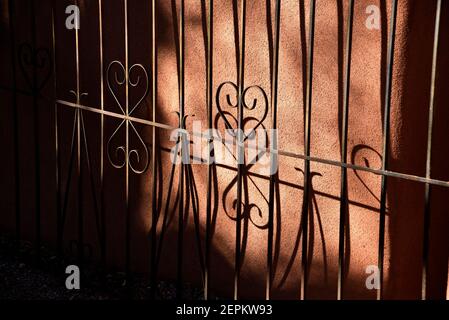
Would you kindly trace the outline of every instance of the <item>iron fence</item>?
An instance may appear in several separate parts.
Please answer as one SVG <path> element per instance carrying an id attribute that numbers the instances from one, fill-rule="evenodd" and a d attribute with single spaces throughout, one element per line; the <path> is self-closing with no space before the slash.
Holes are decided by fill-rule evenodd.
<path id="1" fill-rule="evenodd" d="M 134 114 L 149 93 L 153 107 L 157 104 L 158 30 L 157 9 L 158 1 L 151 0 L 151 65 L 130 64 L 128 49 L 128 0 L 123 0 L 125 60 L 105 61 L 103 49 L 103 0 L 99 0 L 98 30 L 101 74 L 100 106 L 87 106 L 82 103 L 82 97 L 88 94 L 81 91 L 80 78 L 80 50 L 78 28 L 74 33 L 76 72 L 76 87 L 72 91 L 74 102 L 56 98 L 58 82 L 56 66 L 55 0 L 51 16 L 52 48 L 37 47 L 36 32 L 36 0 L 28 0 L 31 11 L 31 43 L 18 44 L 16 40 L 15 0 L 8 0 L 12 77 L 12 86 L 1 88 L 12 92 L 14 153 L 15 165 L 16 240 L 21 240 L 21 218 L 20 165 L 19 138 L 17 100 L 19 95 L 31 96 L 33 106 L 35 181 L 35 243 L 38 259 L 42 240 L 41 227 L 41 191 L 39 127 L 39 102 L 50 98 L 42 95 L 42 89 L 52 85 L 55 94 L 54 107 L 55 121 L 54 125 L 56 165 L 54 178 L 56 182 L 55 199 L 58 210 L 57 220 L 57 238 L 58 252 L 62 257 L 64 243 L 63 236 L 71 192 L 71 178 L 78 177 L 78 203 L 82 202 L 83 160 L 87 165 L 89 182 L 94 201 L 95 218 L 103 266 L 106 266 L 107 246 L 105 232 L 104 187 L 104 168 L 106 163 L 125 172 L 124 192 L 126 205 L 125 272 L 130 273 L 130 236 L 129 175 L 139 175 L 150 169 L 152 186 L 151 201 L 152 226 L 151 231 L 150 272 L 152 295 L 156 289 L 158 264 L 164 233 L 158 235 L 156 227 L 161 218 L 157 208 L 157 166 L 156 153 L 159 130 L 181 129 L 193 136 L 200 134 L 186 129 L 185 92 L 185 19 L 184 0 L 179 0 L 178 32 L 179 127 L 174 127 L 159 121 L 155 106 L 149 119 L 144 119 Z M 430 197 L 433 186 L 449 187 L 449 182 L 431 178 L 432 142 L 435 88 L 442 0 L 436 1 L 436 12 L 429 110 L 425 176 L 412 175 L 389 170 L 390 116 L 398 0 L 392 0 L 386 67 L 383 131 L 382 166 L 378 169 L 348 163 L 348 125 L 354 8 L 354 0 L 350 0 L 348 8 L 344 66 L 344 99 L 341 136 L 341 161 L 312 156 L 310 144 L 315 34 L 315 0 L 310 0 L 309 29 L 307 48 L 306 92 L 304 120 L 305 133 L 303 154 L 278 149 L 277 135 L 272 136 L 270 147 L 263 150 L 271 155 L 270 160 L 273 165 L 279 156 L 304 160 L 304 193 L 301 210 L 302 245 L 301 254 L 300 299 L 307 299 L 309 201 L 311 173 L 310 164 L 314 162 L 330 165 L 341 169 L 337 299 L 342 299 L 345 268 L 345 231 L 347 227 L 346 212 L 348 205 L 348 168 L 381 176 L 380 212 L 378 248 L 378 267 L 380 271 L 380 287 L 377 292 L 377 299 L 383 299 L 385 224 L 388 178 L 394 178 L 418 182 L 425 185 L 424 230 L 422 281 L 422 299 L 426 298 L 429 250 Z M 207 76 L 206 98 L 208 128 L 214 128 L 213 111 L 217 111 L 230 128 L 225 112 L 220 104 L 220 90 L 225 85 L 235 89 L 237 103 L 233 104 L 228 97 L 228 107 L 238 108 L 237 129 L 244 129 L 244 110 L 253 108 L 244 100 L 248 89 L 260 90 L 265 102 L 265 120 L 267 112 L 271 111 L 271 129 L 277 129 L 277 100 L 279 69 L 279 46 L 282 0 L 276 0 L 270 102 L 262 87 L 245 87 L 245 64 L 246 0 L 240 0 L 238 81 L 221 83 L 214 95 L 213 70 L 213 19 L 214 0 L 207 0 L 206 70 Z M 177 296 L 182 298 L 183 276 L 183 241 L 185 206 L 188 197 L 196 198 L 191 188 L 193 173 L 188 163 L 181 162 L 173 167 L 178 169 L 179 178 L 177 268 Z M 213 162 L 208 160 L 205 244 L 204 251 L 199 240 L 205 300 L 210 296 L 211 213 L 213 197 Z M 239 162 L 237 170 L 237 188 L 234 271 L 234 299 L 239 298 L 241 260 L 242 216 L 243 178 L 247 169 L 244 162 Z M 266 299 L 270 299 L 272 290 L 274 215 L 277 172 L 269 174 L 268 239 L 266 246 Z M 61 185 L 60 125 L 59 114 L 63 108 L 74 111 L 67 181 L 65 185 Z M 100 145 L 99 192 L 97 190 L 85 126 L 84 117 L 85 112 L 99 114 Z M 81 264 L 88 254 L 84 239 L 83 221 L 85 217 L 82 206 L 78 206 L 78 240 L 71 244 Z M 151 151 L 144 142 L 135 124 L 147 126 L 152 130 Z M 107 118 L 115 118 L 120 122 L 110 137 L 105 136 L 104 122 Z M 105 107 L 105 94 L 111 95 L 121 112 L 108 111 Z M 117 147 L 112 146 L 111 142 L 122 130 L 126 139 Z M 16 78 L 19 73 L 26 79 L 27 89 L 19 89 Z M 142 96 L 131 99 L 131 89 L 140 86 L 144 89 Z M 48 67 L 44 79 L 38 79 L 38 69 Z M 115 87 L 121 88 L 126 103 L 121 103 Z M 238 150 L 238 158 L 243 157 L 246 145 L 242 142 Z M 192 199 L 195 222 L 198 226 L 198 208 Z M 209 156 L 213 157 L 213 138 L 208 139 Z M 173 173 L 170 180 L 168 201 L 172 201 Z M 130 134 L 136 138 L 140 148 L 132 146 Z M 174 153 L 183 158 L 185 150 L 181 148 Z M 182 146 L 185 136 L 181 134 L 177 142 Z M 239 133 L 237 140 L 244 142 L 245 138 Z"/>

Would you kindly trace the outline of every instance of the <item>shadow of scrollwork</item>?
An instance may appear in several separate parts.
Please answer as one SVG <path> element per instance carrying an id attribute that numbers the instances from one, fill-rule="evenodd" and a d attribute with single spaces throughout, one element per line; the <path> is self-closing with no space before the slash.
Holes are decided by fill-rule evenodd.
<path id="1" fill-rule="evenodd" d="M 244 201 L 242 201 L 243 211 L 242 209 L 243 214 L 241 220 L 247 217 L 252 224 L 256 227 L 260 229 L 266 229 L 268 226 L 268 221 L 262 224 L 258 221 L 263 219 L 263 212 L 259 206 L 249 200 L 248 180 L 264 199 L 268 205 L 268 199 L 266 199 L 265 195 L 256 183 L 252 176 L 243 174 L 243 189 Z M 228 218 L 234 221 L 237 221 L 237 217 L 231 213 L 231 210 L 228 206 L 228 198 L 233 195 L 232 190 L 237 187 L 238 180 L 236 175 L 235 177 L 228 183 L 223 192 L 222 203 L 223 209 Z M 252 159 L 244 164 L 244 172 L 250 171 L 255 164 L 255 159 L 264 155 L 266 151 L 261 151 Z M 237 199 L 235 198 L 232 202 L 232 210 L 236 211 L 237 203 Z M 253 214 L 257 214 L 258 218 L 257 220 L 253 218 Z M 233 152 L 225 145 L 229 153 Z M 233 156 L 235 160 L 237 160 L 234 155 Z"/>
<path id="2" fill-rule="evenodd" d="M 140 64 L 134 64 L 127 70 L 121 61 L 114 60 L 109 64 L 106 75 L 108 88 L 121 111 L 127 118 L 123 119 L 110 136 L 107 143 L 107 154 L 109 162 L 114 168 L 119 169 L 123 168 L 128 164 L 129 169 L 136 174 L 142 174 L 148 169 L 149 163 L 149 151 L 147 146 L 132 121 L 127 117 L 132 117 L 134 112 L 143 102 L 149 91 L 149 79 L 148 74 L 144 66 Z M 114 146 L 114 139 L 122 130 L 126 130 L 127 137 L 131 131 L 137 139 L 139 146 L 130 146 L 131 139 L 127 138 L 124 144 L 120 143 Z M 137 102 L 130 106 L 129 103 L 129 89 L 138 87 L 142 82 L 144 87 L 144 92 Z M 124 106 L 119 98 L 115 88 L 124 86 L 126 89 L 126 102 Z M 141 81 L 142 75 L 137 74 L 138 70 L 143 74 L 143 81 Z M 110 80 L 113 75 L 113 81 Z"/>
<path id="3" fill-rule="evenodd" d="M 251 91 L 255 91 L 259 93 L 262 97 L 264 104 L 262 117 L 259 119 L 254 118 L 257 122 L 248 135 L 244 134 L 244 138 L 243 141 L 247 141 L 248 137 L 252 136 L 257 129 L 260 127 L 267 117 L 268 113 L 268 98 L 263 88 L 257 85 L 253 85 L 245 88 L 242 93 L 241 99 L 243 108 L 250 111 L 254 110 L 258 105 L 258 99 L 254 97 L 251 103 L 252 104 L 248 104 L 247 97 Z M 230 93 L 226 94 L 226 100 L 228 107 L 237 109 L 238 107 L 240 97 L 239 96 L 239 90 L 238 86 L 234 83 L 230 81 L 226 81 L 219 85 L 216 94 L 216 102 L 217 110 L 219 114 L 225 123 L 226 129 L 238 129 L 232 126 L 227 117 L 232 115 L 229 111 L 224 111 L 221 105 L 221 99 L 220 99 L 222 91 L 225 86 L 229 86 L 235 90 L 235 103 L 233 103 Z M 250 121 L 244 121 L 241 129 L 246 132 L 245 124 Z M 235 117 L 232 116 L 233 120 L 237 122 Z"/>
<path id="4" fill-rule="evenodd" d="M 33 48 L 33 46 L 28 43 L 22 43 L 18 48 L 18 64 L 28 87 L 34 94 L 38 94 L 45 86 L 51 77 L 53 72 L 52 63 L 52 58 L 48 48 Z M 43 77 L 39 79 L 38 75 L 43 73 Z"/>
<path id="5" fill-rule="evenodd" d="M 78 108 L 74 110 L 69 161 L 68 173 L 66 183 L 64 190 L 62 211 L 58 213 L 57 232 L 58 254 L 62 256 L 62 250 L 65 227 L 68 211 L 70 193 L 74 171 L 75 162 L 77 161 L 80 167 L 85 160 L 87 168 L 91 192 L 93 200 L 93 206 L 95 218 L 95 225 L 99 242 L 102 238 L 104 233 L 102 218 L 100 214 L 99 203 L 95 185 L 95 181 L 88 141 L 88 137 L 84 120 L 83 110 Z M 83 239 L 77 239 L 70 242 L 68 254 L 72 257 L 76 252 L 80 263 L 84 263 L 88 262 L 92 259 L 93 251 L 91 244 L 85 243 Z M 81 98 L 88 96 L 88 93 L 81 93 L 74 90 L 69 90 L 79 104 Z M 77 146 L 79 146 L 81 152 L 79 157 L 76 160 L 77 152 L 75 152 Z M 83 228 L 79 224 L 78 228 Z"/>
<path id="6" fill-rule="evenodd" d="M 244 132 L 243 142 L 253 135 L 258 128 L 266 129 L 263 123 L 267 117 L 268 111 L 268 99 L 266 93 L 260 86 L 255 85 L 245 88 L 242 92 L 241 102 L 244 109 L 253 110 L 258 106 L 258 98 L 253 98 L 251 105 L 249 105 L 246 98 L 251 89 L 260 93 L 264 103 L 262 117 L 259 119 L 255 117 L 249 117 L 243 118 L 242 126 L 241 128 Z M 221 95 L 224 87 L 228 86 L 234 89 L 235 93 L 235 102 L 232 101 L 230 93 L 226 94 L 226 102 L 231 109 L 237 109 L 239 102 L 239 89 L 237 85 L 230 81 L 226 81 L 218 86 L 216 94 L 216 105 L 218 113 L 214 124 L 217 128 L 220 120 L 224 121 L 226 130 L 227 128 L 230 134 L 236 137 L 236 132 L 238 128 L 238 123 L 237 116 L 235 116 L 229 111 L 224 109 L 221 104 Z M 231 190 L 237 183 L 237 175 L 225 188 L 224 190 L 222 203 L 226 214 L 232 220 L 238 219 L 232 215 L 227 207 L 226 202 Z M 255 208 L 260 216 L 261 210 L 254 204 L 249 204 L 245 198 L 245 203 L 242 204 L 244 208 L 243 212 L 249 213 Z M 246 162 L 244 166 L 245 171 L 249 171 L 254 164 L 254 159 L 252 159 L 247 166 Z M 249 129 L 249 134 L 245 134 L 248 132 L 246 125 L 254 121 L 256 125 Z M 231 203 L 234 210 L 237 208 L 237 198 Z M 262 151 L 256 155 L 255 159 L 263 155 L 266 152 Z M 232 155 L 232 152 L 225 143 L 223 144 Z M 256 188 L 258 189 L 252 178 L 250 178 Z M 266 228 L 266 225 L 258 227 L 262 228 Z M 236 127 L 232 125 L 231 122 L 235 123 Z M 247 187 L 247 183 L 244 182 L 243 184 Z M 247 178 L 243 174 L 244 180 Z M 245 195 L 248 190 L 244 190 Z M 235 156 L 233 155 L 234 159 L 237 160 Z"/>
<path id="7" fill-rule="evenodd" d="M 307 266 L 309 270 L 312 264 L 315 241 L 315 213 L 317 221 L 322 244 L 323 266 L 324 281 L 327 283 L 328 279 L 328 270 L 326 240 L 325 240 L 323 226 L 316 196 L 316 193 L 313 187 L 313 177 L 322 177 L 322 174 L 318 172 L 310 172 L 310 190 L 309 197 L 306 201 L 312 202 L 310 203 L 308 215 L 309 219 L 308 244 L 308 249 Z M 298 252 L 299 252 L 299 247 L 303 232 L 303 221 L 304 217 L 302 215 L 298 230 L 289 260 L 277 287 L 280 288 L 285 284 L 292 269 Z M 294 168 L 299 172 L 304 176 L 304 171 L 299 168 Z"/>
<path id="8" fill-rule="evenodd" d="M 372 168 L 371 164 L 367 157 L 363 156 L 363 152 L 370 152 L 374 154 L 379 160 L 379 165 L 382 160 L 382 155 L 377 151 L 373 148 L 367 145 L 360 144 L 353 147 L 351 154 L 351 163 L 357 166 L 359 158 L 363 161 L 363 165 L 368 168 Z M 366 183 L 357 170 L 354 170 L 354 173 L 357 178 L 376 201 L 380 203 L 380 199 L 371 189 Z M 375 169 L 382 169 L 380 167 Z"/>
<path id="9" fill-rule="evenodd" d="M 240 95 L 238 85 L 230 81 L 226 81 L 219 85 L 216 92 L 216 107 L 218 112 L 213 125 L 218 129 L 220 120 L 224 122 L 224 126 L 231 136 L 237 138 L 238 129 L 243 130 L 242 143 L 255 136 L 257 129 L 262 128 L 265 135 L 265 141 L 268 141 L 268 136 L 264 122 L 267 118 L 269 105 L 267 95 L 262 87 L 255 85 L 243 88 Z M 242 199 L 240 205 L 235 192 L 231 192 L 234 188 L 238 188 L 238 175 L 235 176 L 228 185 L 224 188 L 222 200 L 222 205 L 225 213 L 229 219 L 237 222 L 239 219 L 243 221 L 241 249 L 241 258 L 243 262 L 246 249 L 248 237 L 248 229 L 250 223 L 257 228 L 263 230 L 268 228 L 268 216 L 264 218 L 263 213 L 267 210 L 263 210 L 255 203 L 251 203 L 249 188 L 249 182 L 255 188 L 264 199 L 268 207 L 268 200 L 252 177 L 246 174 L 255 165 L 256 161 L 266 153 L 265 149 L 258 151 L 254 158 L 247 161 L 243 155 L 243 164 L 241 167 L 242 182 L 241 180 Z M 238 111 L 239 103 L 241 101 L 242 111 L 246 110 L 252 114 L 250 116 L 242 117 L 242 122 L 239 127 L 238 119 L 239 117 Z M 223 99 L 223 93 L 225 93 L 225 88 L 233 89 L 235 96 L 233 100 L 231 93 L 226 93 Z M 237 158 L 233 153 L 225 142 L 222 142 L 225 147 L 237 162 Z M 259 112 L 262 117 L 255 117 L 253 112 L 260 106 L 262 108 Z M 242 214 L 238 218 L 236 214 L 238 205 L 242 206 Z M 227 206 L 229 197 L 233 195 L 236 197 L 231 201 L 232 209 Z M 227 110 L 222 103 L 224 99 L 227 105 Z M 232 110 L 235 110 L 237 114 L 233 114 Z M 258 103 L 260 99 L 263 103 Z M 252 96 L 252 100 L 248 99 Z"/>
<path id="10" fill-rule="evenodd" d="M 199 197 L 196 183 L 192 167 L 190 163 L 190 156 L 188 151 L 190 142 L 185 137 L 181 138 L 184 132 L 179 130 L 174 150 L 170 150 L 173 156 L 167 192 L 166 202 L 161 224 L 161 231 L 157 241 L 156 256 L 156 272 L 157 274 L 161 258 L 165 238 L 168 228 L 176 214 L 176 209 L 183 205 L 183 221 L 184 229 L 188 224 L 188 220 L 191 211 L 195 230 L 194 230 L 197 251 L 202 275 L 204 278 L 205 266 L 201 236 L 201 230 L 199 210 Z M 180 201 L 181 190 L 174 191 L 174 180 L 176 168 L 180 169 L 180 165 L 184 167 L 183 173 L 184 189 L 184 201 L 182 204 Z M 186 129 L 186 121 L 189 115 L 185 115 L 181 121 L 179 112 L 174 112 L 180 122 L 178 128 L 182 130 Z M 158 224 L 159 217 L 158 215 L 155 225 Z"/>

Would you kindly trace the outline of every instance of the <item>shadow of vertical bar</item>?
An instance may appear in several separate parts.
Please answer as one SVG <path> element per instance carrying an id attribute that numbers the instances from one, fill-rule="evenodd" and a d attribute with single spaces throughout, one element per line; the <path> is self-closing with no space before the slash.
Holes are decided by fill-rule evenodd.
<path id="1" fill-rule="evenodd" d="M 382 171 L 388 170 L 389 145 L 390 133 L 390 117 L 391 101 L 392 75 L 394 59 L 394 50 L 396 31 L 397 8 L 398 0 L 393 0 L 391 14 L 390 30 L 388 48 L 386 79 L 384 112 L 383 133 Z M 383 281 L 384 275 L 384 255 L 385 233 L 386 198 L 387 194 L 387 176 L 382 174 L 381 183 L 380 216 L 379 221 L 379 232 L 378 255 L 379 283 L 380 286 L 377 292 L 377 300 L 381 300 L 383 297 L 383 289 L 384 285 Z"/>
<path id="2" fill-rule="evenodd" d="M 441 9 L 442 1 L 438 0 L 437 4 L 435 20 L 435 25 L 432 62 L 431 83 L 429 108 L 427 141 L 426 164 L 426 178 L 430 179 L 431 175 L 432 145 L 432 138 L 434 114 L 435 96 L 435 87 L 438 55 Z M 429 249 L 430 218 L 431 204 L 431 185 L 427 182 L 425 185 L 425 199 L 423 233 L 423 256 L 422 279 L 422 300 L 427 300 L 427 295 L 428 269 Z"/>
<path id="3" fill-rule="evenodd" d="M 39 133 L 40 129 L 39 124 L 39 116 L 38 99 L 39 93 L 37 81 L 37 67 L 35 63 L 33 64 L 32 93 L 34 117 L 34 141 L 35 163 L 35 232 L 36 260 L 38 264 L 40 262 L 41 246 L 41 191 L 40 184 L 41 180 L 40 165 L 40 148 Z M 34 0 L 30 0 L 31 14 L 31 28 L 32 42 L 33 56 L 36 51 L 37 45 L 37 34 L 36 9 Z"/>
<path id="4" fill-rule="evenodd" d="M 61 257 L 61 251 L 62 246 L 60 234 L 61 218 L 61 187 L 60 183 L 61 173 L 61 161 L 59 151 L 59 122 L 58 105 L 56 101 L 57 93 L 57 80 L 56 57 L 56 42 L 55 23 L 56 0 L 53 0 L 52 3 L 51 21 L 52 35 L 52 43 L 53 65 L 53 90 L 55 99 L 54 106 L 54 118 L 55 148 L 55 177 L 56 195 L 55 193 L 56 201 L 56 214 L 57 218 L 56 225 L 56 240 L 58 251 L 59 258 Z"/>
<path id="5" fill-rule="evenodd" d="M 310 128 L 312 105 L 312 96 L 313 64 L 314 44 L 315 22 L 315 0 L 311 0 L 310 3 L 308 51 L 307 64 L 307 73 L 305 113 L 305 131 L 304 144 L 305 154 L 308 158 L 310 155 L 310 142 L 311 126 Z M 307 265 L 308 265 L 307 258 L 308 232 L 308 215 L 309 207 L 310 179 L 310 160 L 306 159 L 304 163 L 304 188 L 302 210 L 302 245 L 301 268 L 300 281 L 301 279 L 300 296 L 301 301 L 306 299 L 307 279 L 307 272 L 308 274 Z"/>
<path id="6" fill-rule="evenodd" d="M 179 185 L 178 230 L 177 269 L 177 300 L 182 299 L 183 293 L 183 252 L 184 230 L 184 157 L 184 153 L 188 151 L 184 149 L 184 141 L 185 137 L 182 133 L 180 136 L 180 140 L 181 150 L 180 148 L 181 158 L 179 176 Z M 184 32 L 185 31 L 184 24 L 184 0 L 180 0 L 179 21 L 179 123 L 180 129 L 184 129 L 184 120 L 185 116 L 184 103 Z"/>
<path id="7" fill-rule="evenodd" d="M 245 45 L 246 10 L 246 0 L 241 0 L 241 23 L 239 40 L 241 49 L 240 48 L 240 53 L 238 67 L 238 138 L 237 136 L 238 144 L 238 158 L 237 191 L 236 220 L 235 258 L 234 283 L 234 301 L 239 298 L 240 275 L 241 261 L 241 230 L 242 208 L 242 188 L 244 169 L 244 148 L 243 144 L 244 139 L 243 128 L 243 121 L 244 117 L 243 112 L 243 102 L 244 80 Z"/>
<path id="8" fill-rule="evenodd" d="M 204 299 L 209 300 L 210 274 L 210 258 L 211 226 L 212 177 L 212 167 L 213 165 L 211 159 L 213 152 L 213 141 L 209 139 L 208 142 L 208 161 L 207 184 L 207 193 L 206 216 L 206 225 L 205 240 L 206 244 L 205 249 L 205 263 L 204 286 Z M 209 130 L 212 129 L 213 124 L 212 116 L 213 100 L 212 96 L 213 80 L 213 0 L 208 0 L 207 25 L 207 90 L 206 94 L 207 100 L 207 108 L 208 126 Z"/>
<path id="9" fill-rule="evenodd" d="M 20 167 L 19 142 L 18 116 L 17 101 L 17 81 L 16 56 L 16 50 L 15 27 L 14 21 L 15 15 L 14 0 L 8 0 L 8 14 L 10 37 L 11 60 L 12 76 L 12 97 L 13 119 L 13 123 L 14 129 L 13 133 L 14 141 L 14 157 L 15 165 L 14 169 L 15 195 L 15 237 L 17 248 L 19 248 L 20 242 L 21 230 L 20 226 L 21 222 L 20 185 Z"/>
<path id="10" fill-rule="evenodd" d="M 280 27 L 280 19 L 281 1 L 277 0 L 275 8 L 275 33 L 274 46 L 272 80 L 271 102 L 272 116 L 272 127 L 273 133 L 271 137 L 270 170 L 269 195 L 268 229 L 267 258 L 266 290 L 266 301 L 271 299 L 272 284 L 273 272 L 272 268 L 273 260 L 273 246 L 274 212 L 275 190 L 275 185 L 277 177 L 277 131 L 277 114 L 278 82 L 279 47 Z"/>
<path id="11" fill-rule="evenodd" d="M 353 22 L 354 4 L 354 0 L 350 0 L 348 11 L 347 31 L 346 40 L 345 72 L 343 105 L 341 143 L 342 143 L 341 150 L 341 163 L 347 163 L 347 149 L 348 127 L 349 106 L 350 84 L 351 61 L 352 43 Z M 337 300 L 341 300 L 343 288 L 344 266 L 345 242 L 346 219 L 348 207 L 347 168 L 341 167 L 341 174 L 340 205 L 339 244 L 337 292 Z"/>

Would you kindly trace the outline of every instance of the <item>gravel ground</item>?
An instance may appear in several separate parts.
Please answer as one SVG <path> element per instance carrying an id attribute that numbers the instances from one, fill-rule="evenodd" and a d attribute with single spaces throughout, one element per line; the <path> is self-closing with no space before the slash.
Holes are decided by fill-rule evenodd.
<path id="1" fill-rule="evenodd" d="M 18 249 L 12 240 L 6 237 L 0 237 L 0 300 L 108 300 L 129 299 L 142 300 L 150 298 L 150 289 L 148 281 L 134 274 L 132 280 L 126 283 L 123 272 L 109 272 L 106 276 L 98 274 L 93 266 L 85 271 L 81 278 L 81 290 L 67 290 L 65 284 L 66 274 L 61 274 L 61 268 L 53 252 L 43 247 L 41 251 L 41 260 L 37 265 L 32 244 L 22 243 Z M 173 300 L 176 295 L 175 284 L 168 282 L 158 282 L 157 300 Z M 183 295 L 186 300 L 202 300 L 202 291 L 186 284 Z M 62 262 L 66 265 L 71 264 Z"/>

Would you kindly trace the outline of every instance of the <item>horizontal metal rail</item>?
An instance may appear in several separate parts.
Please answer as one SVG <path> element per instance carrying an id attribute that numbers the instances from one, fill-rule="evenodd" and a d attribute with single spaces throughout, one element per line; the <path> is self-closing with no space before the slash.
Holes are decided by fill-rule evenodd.
<path id="1" fill-rule="evenodd" d="M 383 175 L 400 179 L 423 183 L 444 187 L 449 187 L 449 181 L 427 178 L 416 175 L 407 174 L 394 171 L 377 169 L 367 167 L 328 159 L 301 154 L 280 149 L 276 150 L 272 150 L 269 148 L 259 148 L 258 150 L 268 153 L 273 152 L 281 156 L 305 160 L 318 163 L 355 170 L 356 171 L 362 171 L 378 175 Z M 178 127 L 126 115 L 112 112 L 93 107 L 92 107 L 63 100 L 56 100 L 56 103 L 74 108 L 77 108 L 99 114 L 103 114 L 114 118 L 131 121 L 145 125 L 152 126 L 166 130 L 179 130 Z M 186 129 L 182 129 L 181 131 L 192 136 L 200 137 L 204 137 L 204 133 L 190 131 Z M 217 137 L 210 137 L 215 141 L 233 145 L 234 140 L 225 139 L 221 139 Z M 255 147 L 250 145 L 245 145 L 245 148 L 250 149 L 255 149 Z"/>

